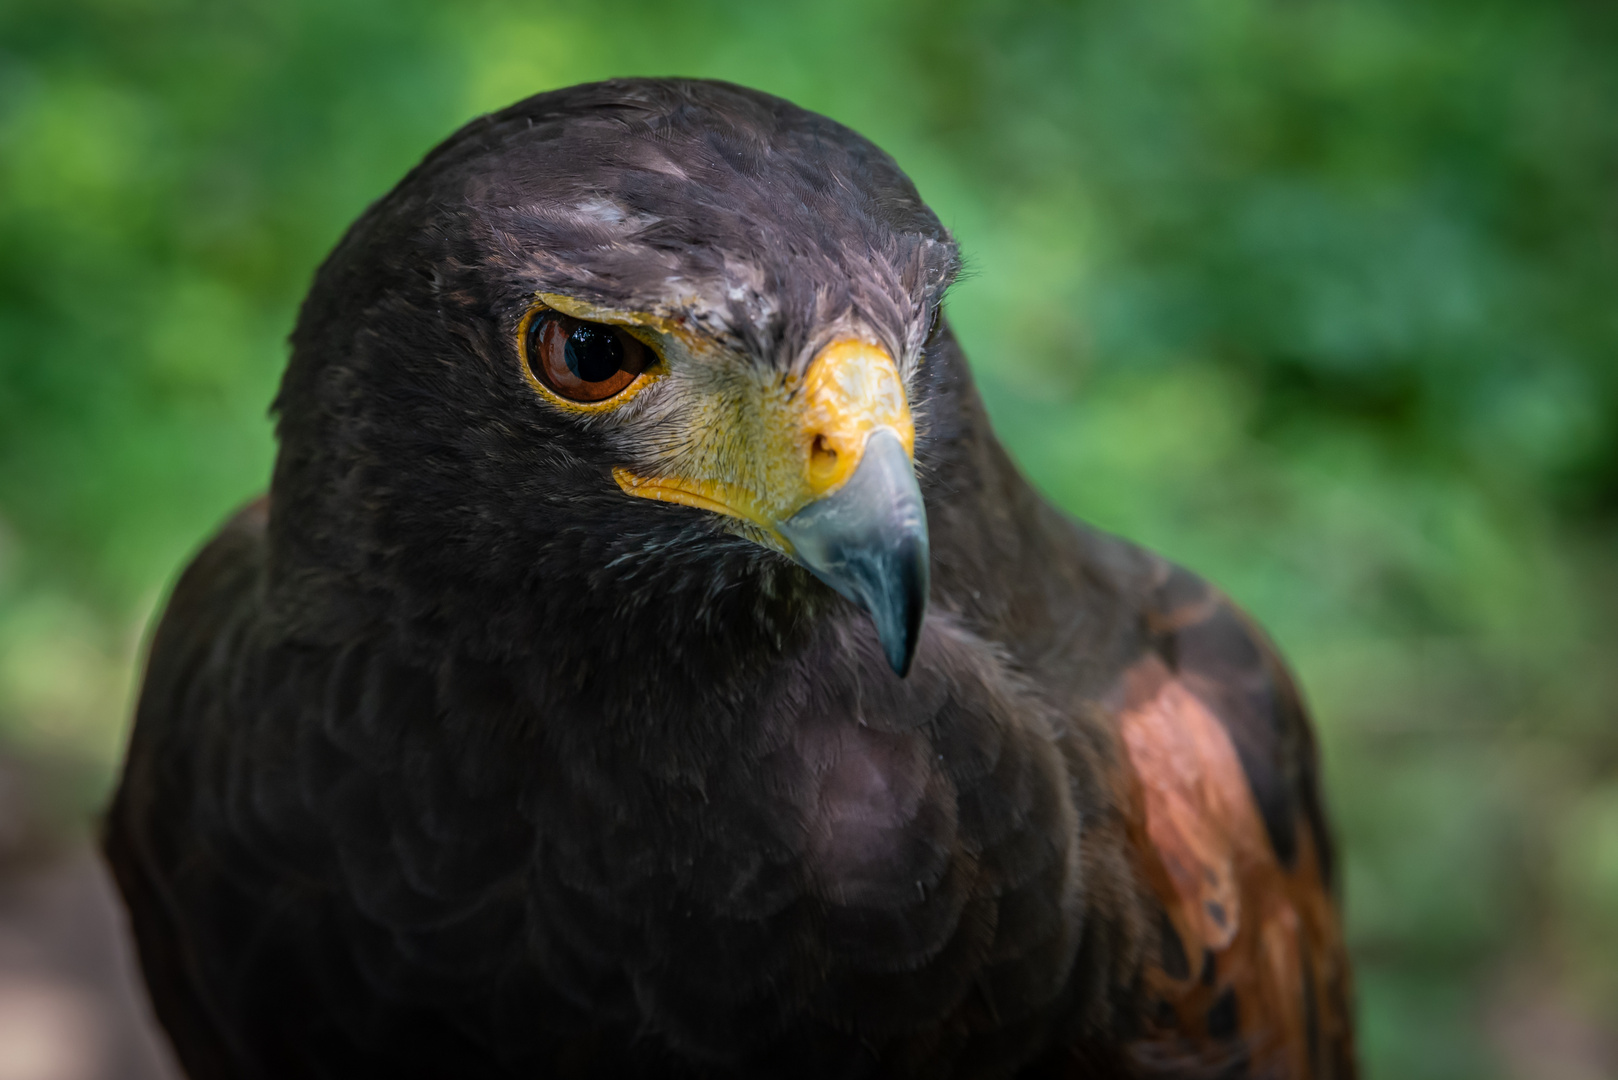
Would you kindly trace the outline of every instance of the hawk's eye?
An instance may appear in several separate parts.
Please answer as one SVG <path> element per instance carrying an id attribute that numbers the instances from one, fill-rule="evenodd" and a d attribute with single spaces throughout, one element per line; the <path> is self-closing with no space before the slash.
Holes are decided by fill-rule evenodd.
<path id="1" fill-rule="evenodd" d="M 563 398 L 580 402 L 602 401 L 619 393 L 651 364 L 649 347 L 619 327 L 576 319 L 554 311 L 540 311 L 530 321 L 525 342 L 525 357 L 532 376 Z"/>

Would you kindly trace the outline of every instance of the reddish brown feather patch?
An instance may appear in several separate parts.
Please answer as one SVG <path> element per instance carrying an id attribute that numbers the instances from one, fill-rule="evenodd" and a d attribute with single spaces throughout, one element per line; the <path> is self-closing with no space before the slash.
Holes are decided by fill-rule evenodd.
<path id="1" fill-rule="evenodd" d="M 1190 970 L 1177 978 L 1156 965 L 1147 971 L 1146 990 L 1169 1006 L 1142 1050 L 1153 1061 L 1177 1056 L 1204 1065 L 1246 1059 L 1252 1075 L 1305 1078 L 1350 1076 L 1346 972 L 1335 906 L 1322 880 L 1311 832 L 1301 827 L 1297 865 L 1288 872 L 1278 862 L 1233 743 L 1218 716 L 1156 657 L 1148 657 L 1128 672 L 1119 730 L 1133 768 L 1134 844 L 1143 874 L 1182 941 Z M 1237 1043 L 1223 1036 L 1232 1000 Z"/>

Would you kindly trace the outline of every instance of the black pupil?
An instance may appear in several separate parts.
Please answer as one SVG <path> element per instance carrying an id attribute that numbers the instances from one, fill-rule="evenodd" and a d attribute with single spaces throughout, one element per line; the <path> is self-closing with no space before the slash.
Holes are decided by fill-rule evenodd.
<path id="1" fill-rule="evenodd" d="M 624 358 L 624 348 L 616 333 L 604 328 L 584 324 L 575 328 L 567 339 L 565 346 L 565 362 L 571 373 L 584 382 L 599 382 L 609 379 L 621 369 Z"/>

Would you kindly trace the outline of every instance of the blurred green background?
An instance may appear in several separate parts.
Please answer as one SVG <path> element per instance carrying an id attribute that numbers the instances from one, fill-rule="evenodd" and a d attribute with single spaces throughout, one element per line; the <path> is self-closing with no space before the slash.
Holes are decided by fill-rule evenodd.
<path id="1" fill-rule="evenodd" d="M 1003 438 L 1040 487 L 1074 513 L 1162 550 L 1219 582 L 1264 620 L 1293 660 L 1316 709 L 1342 847 L 1368 1073 L 1383 1078 L 1595 1077 L 1607 1074 L 1618 1010 L 1618 4 L 1540 0 L 933 0 L 839 0 L 802 7 L 745 1 L 419 4 L 397 0 L 0 0 L 0 748 L 35 776 L 59 820 L 84 820 L 103 799 L 121 747 L 143 629 L 184 557 L 231 508 L 264 486 L 274 451 L 267 414 L 301 292 L 344 226 L 436 142 L 470 117 L 543 89 L 619 74 L 712 75 L 764 88 L 852 125 L 892 152 L 965 247 L 970 272 L 949 303 Z"/>

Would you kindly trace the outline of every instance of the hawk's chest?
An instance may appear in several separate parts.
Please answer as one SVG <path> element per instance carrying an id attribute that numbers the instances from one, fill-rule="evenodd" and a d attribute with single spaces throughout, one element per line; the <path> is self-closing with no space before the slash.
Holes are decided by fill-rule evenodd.
<path id="1" fill-rule="evenodd" d="M 421 745 L 400 741 L 393 766 L 377 752 L 348 759 L 331 791 L 373 811 L 324 814 L 309 827 L 330 835 L 351 913 L 341 924 L 370 927 L 352 943 L 369 965 L 403 973 L 388 984 L 442 994 L 452 973 L 479 973 L 489 1016 L 524 1016 L 517 1041 L 573 1038 L 582 1023 L 597 1032 L 648 1033 L 700 1060 L 764 1060 L 811 1029 L 826 1036 L 823 1075 L 846 1069 L 841 1056 L 912 1039 L 921 1058 L 946 1053 L 976 1025 L 994 1029 L 1049 1006 L 1061 988 L 1077 942 L 1077 827 L 1062 758 L 1043 713 L 970 638 L 932 620 L 910 677 L 900 681 L 878 653 L 834 636 L 725 720 L 686 708 L 674 721 L 717 731 L 705 771 L 674 769 L 651 743 L 573 751 L 561 730 L 474 773 L 459 758 L 449 725 L 429 722 L 431 695 L 422 692 Z M 485 774 L 521 778 L 510 794 L 467 779 Z"/>
<path id="2" fill-rule="evenodd" d="M 852 717 L 806 717 L 795 738 L 789 768 L 799 771 L 794 785 L 801 792 L 796 810 L 804 833 L 803 870 L 808 884 L 833 903 L 891 905 L 907 896 L 924 897 L 928 889 L 936 887 L 948 863 L 951 850 L 961 842 L 958 815 L 958 794 L 927 725 L 899 731 L 883 731 Z"/>

